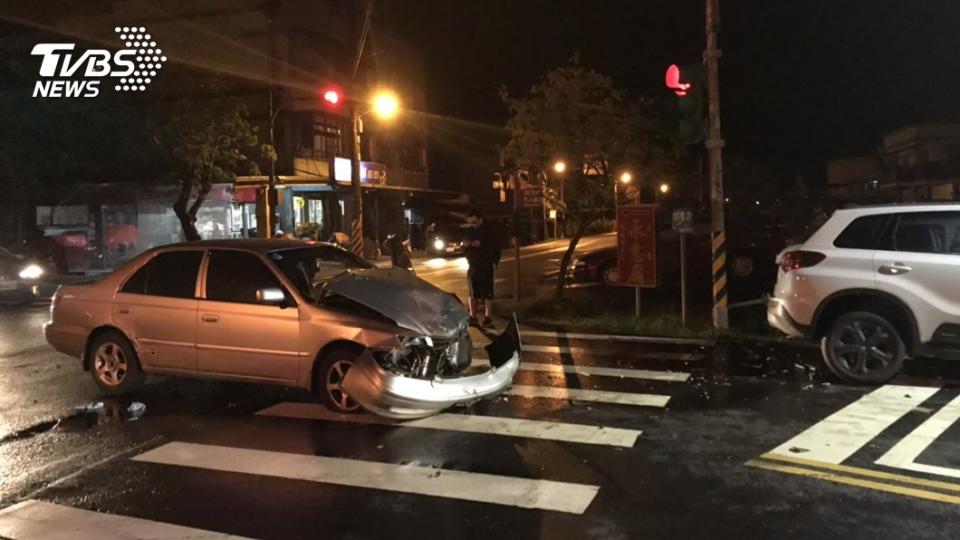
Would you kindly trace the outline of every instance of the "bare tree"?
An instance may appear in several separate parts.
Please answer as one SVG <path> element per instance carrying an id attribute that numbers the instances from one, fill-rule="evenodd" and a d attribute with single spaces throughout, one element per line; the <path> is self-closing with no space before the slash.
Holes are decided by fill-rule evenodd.
<path id="1" fill-rule="evenodd" d="M 200 240 L 196 227 L 197 214 L 215 183 L 232 182 L 238 172 L 259 173 L 249 154 L 266 151 L 265 147 L 258 148 L 257 130 L 247 119 L 246 109 L 239 99 L 226 93 L 222 84 L 215 81 L 200 85 L 200 92 L 182 92 L 174 100 L 162 102 L 151 113 L 155 141 L 168 152 L 174 164 L 175 176 L 180 188 L 178 197 L 173 207 L 187 240 Z M 199 100 L 197 94 L 204 94 Z"/>

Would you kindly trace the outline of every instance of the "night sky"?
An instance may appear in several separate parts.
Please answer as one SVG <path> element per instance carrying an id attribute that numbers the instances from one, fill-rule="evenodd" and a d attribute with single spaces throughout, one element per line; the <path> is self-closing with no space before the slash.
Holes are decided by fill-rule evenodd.
<path id="1" fill-rule="evenodd" d="M 722 0 L 720 32 L 722 121 L 728 151 L 765 163 L 790 176 L 800 171 L 814 184 L 823 180 L 826 159 L 876 151 L 885 131 L 922 120 L 947 121 L 960 119 L 960 72 L 956 58 L 960 48 L 960 1 L 851 1 Z M 664 97 L 663 72 L 668 63 L 699 63 L 704 45 L 702 0 L 599 0 L 590 2 L 569 0 L 377 0 L 378 24 L 389 24 L 425 52 L 428 71 L 428 103 L 433 113 L 502 125 L 506 114 L 495 89 L 503 84 L 514 93 L 524 92 L 547 70 L 579 54 L 582 64 L 607 74 L 630 95 Z"/>

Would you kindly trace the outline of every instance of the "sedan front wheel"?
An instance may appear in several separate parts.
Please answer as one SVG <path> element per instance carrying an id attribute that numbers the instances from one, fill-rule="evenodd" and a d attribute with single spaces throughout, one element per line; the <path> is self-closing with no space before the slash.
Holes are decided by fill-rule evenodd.
<path id="1" fill-rule="evenodd" d="M 348 413 L 357 411 L 361 406 L 342 389 L 342 382 L 350 368 L 355 364 L 358 354 L 351 350 L 344 348 L 333 350 L 326 354 L 319 365 L 316 388 L 322 403 L 332 410 Z"/>

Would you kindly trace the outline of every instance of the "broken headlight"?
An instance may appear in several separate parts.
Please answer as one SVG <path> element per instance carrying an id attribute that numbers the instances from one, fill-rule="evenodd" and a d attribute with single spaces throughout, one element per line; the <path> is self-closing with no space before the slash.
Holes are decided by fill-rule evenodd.
<path id="1" fill-rule="evenodd" d="M 383 368 L 395 374 L 424 379 L 431 379 L 437 376 L 445 376 L 457 374 L 470 364 L 472 350 L 469 335 L 465 331 L 452 338 L 437 339 L 426 336 L 398 335 L 398 346 L 392 349 L 377 351 L 373 355 Z"/>

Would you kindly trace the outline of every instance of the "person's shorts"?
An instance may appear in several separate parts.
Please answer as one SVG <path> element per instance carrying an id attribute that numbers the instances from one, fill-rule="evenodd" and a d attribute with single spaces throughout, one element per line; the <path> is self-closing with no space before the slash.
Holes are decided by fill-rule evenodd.
<path id="1" fill-rule="evenodd" d="M 470 298 L 481 299 L 492 299 L 494 294 L 494 266 L 491 262 L 481 264 L 470 264 L 468 271 L 468 278 L 470 294 Z"/>

